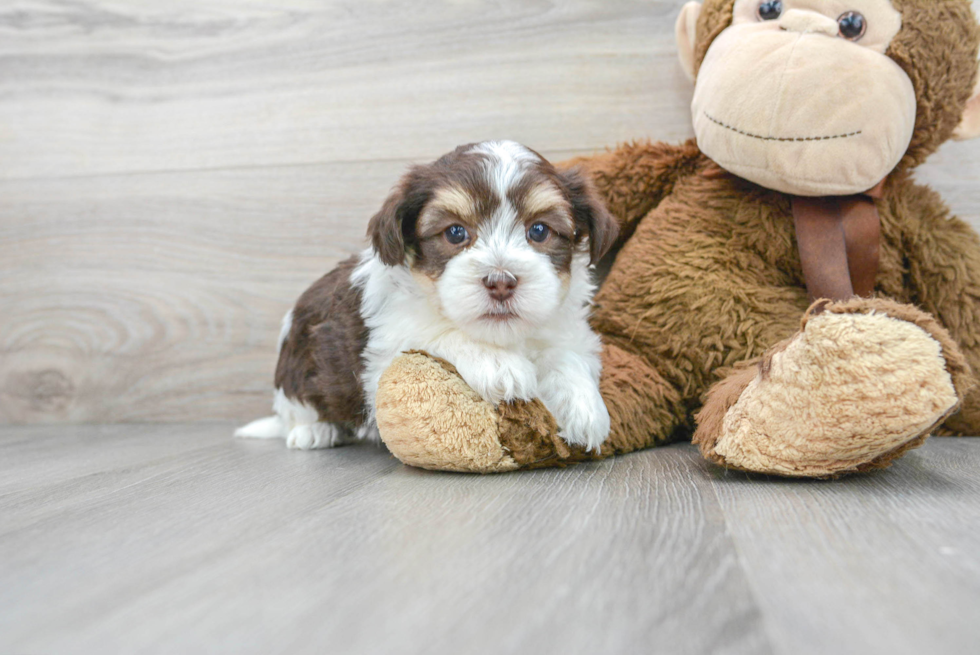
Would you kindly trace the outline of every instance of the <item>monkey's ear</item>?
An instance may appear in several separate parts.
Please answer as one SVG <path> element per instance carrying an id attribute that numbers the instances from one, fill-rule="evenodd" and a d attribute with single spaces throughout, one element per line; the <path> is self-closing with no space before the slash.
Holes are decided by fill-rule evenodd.
<path id="1" fill-rule="evenodd" d="M 695 78 L 695 54 L 697 21 L 701 11 L 701 3 L 691 0 L 684 5 L 675 25 L 675 34 L 681 66 L 688 78 L 693 82 Z"/>
<path id="2" fill-rule="evenodd" d="M 379 212 L 370 219 L 367 232 L 371 240 L 373 248 L 383 263 L 389 266 L 396 266 L 404 263 L 407 249 L 407 238 L 414 236 L 415 224 L 419 213 L 428 200 L 429 192 L 425 183 L 424 167 L 416 167 L 403 177 L 399 184 L 390 194 Z"/>
<path id="3" fill-rule="evenodd" d="M 587 231 L 589 237 L 590 255 L 590 264 L 596 264 L 614 245 L 619 233 L 618 224 L 608 211 L 588 178 L 580 170 L 572 168 L 559 173 L 572 207 L 573 218 L 577 231 Z"/>
<path id="4" fill-rule="evenodd" d="M 978 73 L 978 80 L 972 96 L 967 103 L 961 123 L 954 133 L 953 139 L 958 140 L 965 140 L 980 137 L 980 73 Z"/>

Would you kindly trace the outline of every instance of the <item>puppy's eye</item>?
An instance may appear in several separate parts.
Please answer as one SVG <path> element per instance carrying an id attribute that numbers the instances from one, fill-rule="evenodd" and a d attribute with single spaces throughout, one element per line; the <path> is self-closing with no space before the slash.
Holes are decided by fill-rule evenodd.
<path id="1" fill-rule="evenodd" d="M 459 245 L 468 240 L 469 236 L 468 232 L 465 227 L 458 225 L 453 225 L 445 230 L 444 234 L 447 241 L 453 245 Z"/>
<path id="2" fill-rule="evenodd" d="M 860 39 L 867 32 L 867 22 L 862 14 L 854 11 L 850 11 L 841 15 L 838 20 L 840 35 L 847 40 L 856 41 Z"/>
<path id="3" fill-rule="evenodd" d="M 758 11 L 758 15 L 762 20 L 767 21 L 778 19 L 781 15 L 783 10 L 783 3 L 779 0 L 765 0 L 760 5 Z"/>
<path id="4" fill-rule="evenodd" d="M 550 235 L 550 229 L 542 223 L 534 223 L 529 229 L 527 235 L 530 240 L 538 243 L 542 243 L 547 240 Z"/>

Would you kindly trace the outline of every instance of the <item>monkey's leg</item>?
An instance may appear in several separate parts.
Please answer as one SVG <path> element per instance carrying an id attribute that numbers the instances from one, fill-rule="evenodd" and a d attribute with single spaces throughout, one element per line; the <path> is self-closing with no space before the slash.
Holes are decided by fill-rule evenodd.
<path id="1" fill-rule="evenodd" d="M 902 241 L 907 249 L 909 268 L 909 279 L 914 301 L 935 316 L 948 331 L 965 357 L 975 376 L 980 374 L 980 239 L 971 227 L 961 220 L 951 216 L 938 195 L 928 188 L 911 186 L 899 197 L 892 199 L 888 208 L 902 235 Z M 944 428 L 953 434 L 980 436 L 980 387 L 974 386 L 965 396 L 961 410 L 945 423 Z"/>
<path id="2" fill-rule="evenodd" d="M 855 299 L 844 302 L 817 301 L 806 316 L 799 334 L 767 351 L 758 366 L 738 370 L 711 389 L 699 417 L 695 439 L 705 457 L 728 468 L 793 477 L 827 477 L 884 467 L 909 449 L 918 446 L 957 408 L 969 378 L 964 362 L 949 334 L 929 315 L 910 306 L 882 299 Z"/>
<path id="3" fill-rule="evenodd" d="M 622 454 L 668 442 L 685 415 L 679 392 L 670 384 L 638 354 L 608 343 L 603 350 L 603 367 L 600 382 L 600 390 L 610 415 L 610 433 L 602 449 L 602 455 Z"/>

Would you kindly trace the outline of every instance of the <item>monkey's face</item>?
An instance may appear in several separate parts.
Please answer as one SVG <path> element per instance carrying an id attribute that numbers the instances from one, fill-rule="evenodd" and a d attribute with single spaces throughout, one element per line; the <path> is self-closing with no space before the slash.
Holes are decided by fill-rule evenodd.
<path id="1" fill-rule="evenodd" d="M 804 196 L 844 195 L 869 190 L 887 176 L 901 160 L 912 139 L 916 116 L 916 94 L 908 75 L 884 53 L 901 28 L 902 17 L 889 0 L 736 0 L 732 24 L 712 42 L 698 72 L 692 110 L 697 142 L 702 151 L 730 172 L 771 189 Z"/>

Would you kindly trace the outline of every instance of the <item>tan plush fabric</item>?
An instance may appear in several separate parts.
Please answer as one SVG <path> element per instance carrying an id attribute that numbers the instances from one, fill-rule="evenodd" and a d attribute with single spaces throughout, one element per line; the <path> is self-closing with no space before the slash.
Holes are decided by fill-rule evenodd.
<path id="1" fill-rule="evenodd" d="M 540 401 L 503 403 L 496 408 L 483 401 L 465 383 L 450 363 L 415 351 L 398 357 L 384 374 L 379 387 L 377 410 L 378 427 L 389 450 L 404 463 L 425 469 L 480 473 L 500 473 L 522 468 L 529 469 L 562 466 L 578 462 L 597 460 L 615 454 L 611 448 L 601 454 L 587 452 L 583 447 L 570 447 L 560 439 L 556 423 Z"/>
<path id="2" fill-rule="evenodd" d="M 703 152 L 725 169 L 765 187 L 796 195 L 815 196 L 854 194 L 871 188 L 888 175 L 903 157 L 910 142 L 916 114 L 916 101 L 911 81 L 896 63 L 874 50 L 822 35 L 803 35 L 780 28 L 777 21 L 751 22 L 728 27 L 715 41 L 701 64 L 692 105 L 692 118 L 699 145 Z M 794 15 L 787 12 L 785 22 Z"/>
<path id="3" fill-rule="evenodd" d="M 959 401 L 940 343 L 915 323 L 887 315 L 891 302 L 872 301 L 852 304 L 856 313 L 824 312 L 809 319 L 800 334 L 762 362 L 722 419 L 707 455 L 731 468 L 791 476 L 824 477 L 852 470 L 897 449 L 927 433 L 954 410 Z M 709 400 L 708 404 L 727 404 L 732 398 L 722 388 L 717 392 L 727 397 Z M 702 424 L 697 439 L 707 446 L 709 426 Z"/>
<path id="4" fill-rule="evenodd" d="M 980 137 L 980 74 L 978 74 L 978 81 L 973 95 L 968 102 L 961 122 L 954 134 L 955 140 L 967 140 Z"/>
<path id="5" fill-rule="evenodd" d="M 694 0 L 690 0 L 682 8 L 675 25 L 675 34 L 681 66 L 687 76 L 692 82 L 695 78 L 695 54 L 697 27 L 697 22 L 701 7 L 700 3 Z"/>
<path id="6" fill-rule="evenodd" d="M 420 353 L 410 353 L 397 358 L 382 377 L 377 396 L 377 422 L 385 443 L 391 452 L 404 463 L 426 469 L 488 473 L 503 472 L 518 469 L 518 464 L 502 447 L 499 439 L 498 418 L 495 409 L 468 387 L 451 367 Z"/>
<path id="7" fill-rule="evenodd" d="M 892 4 L 902 15 L 902 27 L 886 52 L 907 74 L 912 82 L 918 103 L 913 140 L 898 167 L 899 171 L 907 171 L 920 164 L 943 143 L 950 139 L 961 120 L 977 76 L 977 59 L 980 30 L 969 0 L 892 0 Z M 695 68 L 699 69 L 712 43 L 732 22 L 734 0 L 704 0 L 698 20 Z M 943 54 L 942 60 L 934 55 L 940 48 Z"/>

